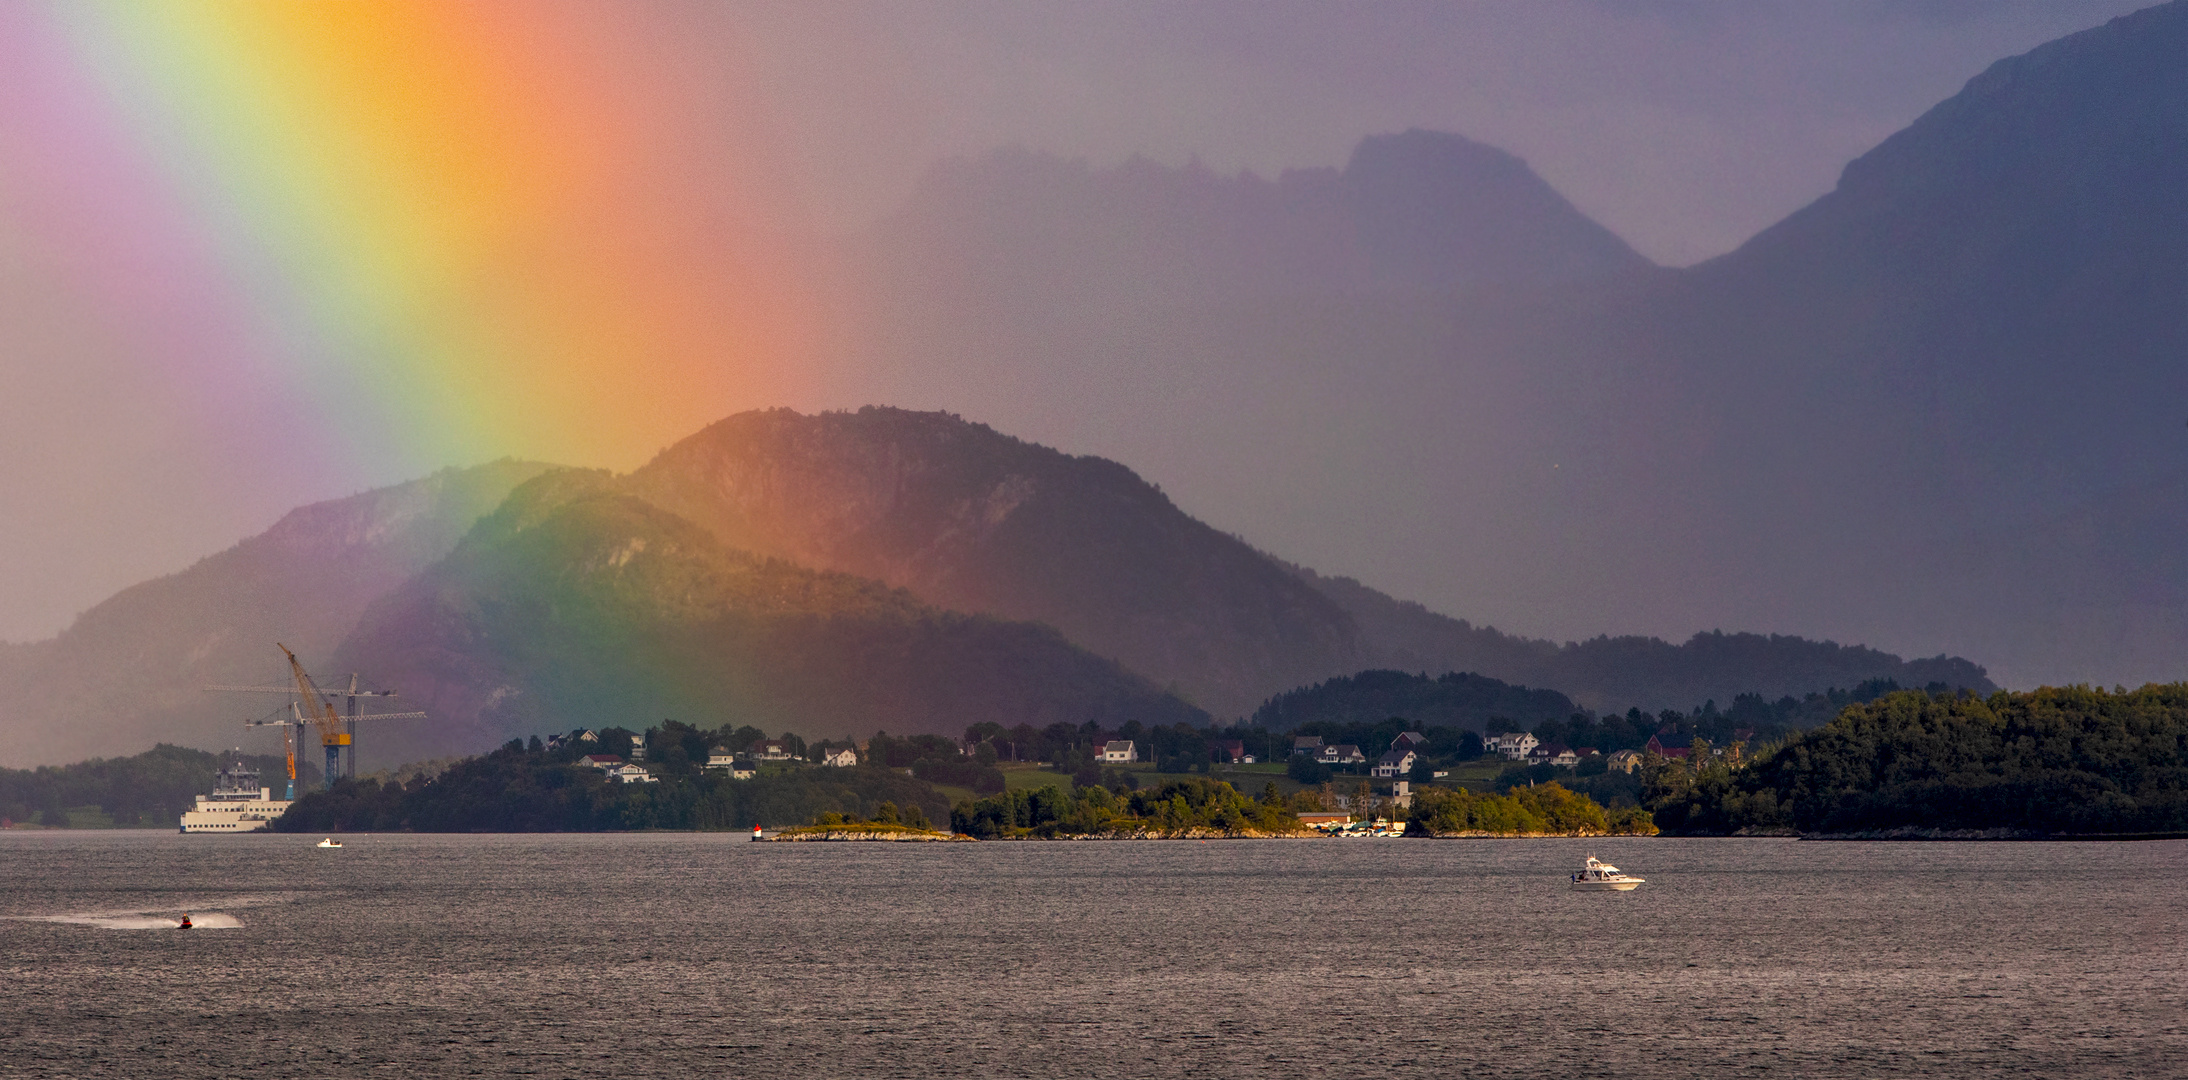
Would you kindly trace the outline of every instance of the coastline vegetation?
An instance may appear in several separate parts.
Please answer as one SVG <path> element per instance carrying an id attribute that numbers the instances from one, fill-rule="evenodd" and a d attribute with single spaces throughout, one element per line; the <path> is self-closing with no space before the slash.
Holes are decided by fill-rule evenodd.
<path id="1" fill-rule="evenodd" d="M 1987 695 L 1902 692 L 1846 707 L 1833 721 L 1738 763 L 1711 754 L 1706 741 L 1697 741 L 1687 756 L 1694 764 L 1657 758 L 1644 763 L 1644 800 L 1664 833 L 1684 835 L 1775 834 L 2009 833 L 2019 835 L 2109 835 L 2188 832 L 2188 682 L 2112 691 L 2079 686 Z"/>
<path id="2" fill-rule="evenodd" d="M 655 729 L 649 742 L 659 749 L 645 764 L 655 783 L 616 783 L 582 761 L 591 753 L 629 753 L 632 733 L 615 729 L 602 732 L 598 743 L 570 742 L 550 750 L 535 737 L 528 744 L 514 740 L 489 754 L 463 759 L 437 775 L 394 784 L 368 779 L 338 781 L 331 790 L 308 794 L 273 824 L 277 832 L 570 832 L 636 830 L 722 830 L 809 820 L 825 812 L 871 817 L 887 804 L 923 820 L 948 819 L 948 802 L 930 784 L 894 770 L 876 767 L 826 768 L 795 762 L 761 763 L 752 779 L 738 780 L 726 772 L 707 770 L 707 734 L 684 725 L 671 724 Z"/>
<path id="3" fill-rule="evenodd" d="M 1541 785 L 1515 788 L 1502 795 L 1482 794 L 1463 789 L 1426 788 L 1416 792 L 1407 820 L 1407 835 L 1432 837 L 1656 835 L 1658 830 L 1647 811 L 1635 806 L 1607 810 L 1587 796 L 1570 791 L 1555 782 Z"/>
<path id="4" fill-rule="evenodd" d="M 1006 791 L 988 798 L 958 803 L 950 812 L 952 830 L 981 839 L 1029 839 L 1218 836 L 1235 837 L 1299 835 L 1303 830 L 1296 812 L 1271 783 L 1259 798 L 1247 797 L 1225 782 L 1190 775 L 1145 788 L 1115 792 L 1100 784 L 1070 788 L 1048 786 Z"/>

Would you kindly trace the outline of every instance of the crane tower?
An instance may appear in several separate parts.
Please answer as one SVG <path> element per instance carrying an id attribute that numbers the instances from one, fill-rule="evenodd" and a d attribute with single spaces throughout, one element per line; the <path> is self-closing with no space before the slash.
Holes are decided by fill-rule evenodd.
<path id="1" fill-rule="evenodd" d="M 324 783 L 330 789 L 339 776 L 355 777 L 355 723 L 360 719 L 423 719 L 427 714 L 421 711 L 361 714 L 356 710 L 358 697 L 395 697 L 394 690 L 360 690 L 356 674 L 351 674 L 347 690 L 322 691 L 310 677 L 293 651 L 276 642 L 290 665 L 292 681 L 288 686 L 206 686 L 207 690 L 220 691 L 292 694 L 291 719 L 282 721 L 255 721 L 245 726 L 279 726 L 285 728 L 285 742 L 288 752 L 290 798 L 294 796 L 295 766 L 295 744 L 301 729 L 309 726 L 318 734 L 326 756 Z M 331 698 L 347 697 L 347 717 L 337 713 Z"/>

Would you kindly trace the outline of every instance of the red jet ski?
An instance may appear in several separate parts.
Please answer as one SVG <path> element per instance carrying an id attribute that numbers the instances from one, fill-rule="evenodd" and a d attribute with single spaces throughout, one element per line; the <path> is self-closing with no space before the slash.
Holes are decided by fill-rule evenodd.
<path id="1" fill-rule="evenodd" d="M 186 912 L 182 917 L 177 929 L 189 929 L 193 927 L 192 920 Z"/>

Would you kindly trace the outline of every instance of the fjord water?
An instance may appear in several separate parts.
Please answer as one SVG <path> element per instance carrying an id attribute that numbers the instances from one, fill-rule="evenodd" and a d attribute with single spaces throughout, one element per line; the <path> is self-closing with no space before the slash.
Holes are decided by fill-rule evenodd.
<path id="1" fill-rule="evenodd" d="M 736 834 L 368 836 L 320 851 L 316 837 L 9 832 L 0 845 L 0 1076 L 1284 1076 L 2175 1076 L 2188 1074 L 2188 931 L 2182 919 L 2188 843 L 1812 843 L 1775 840 L 1313 841 L 966 844 L 753 844 Z M 1572 894 L 1563 878 L 1592 852 L 1650 880 L 1633 894 Z M 184 911 L 234 917 L 232 930 L 125 929 Z"/>

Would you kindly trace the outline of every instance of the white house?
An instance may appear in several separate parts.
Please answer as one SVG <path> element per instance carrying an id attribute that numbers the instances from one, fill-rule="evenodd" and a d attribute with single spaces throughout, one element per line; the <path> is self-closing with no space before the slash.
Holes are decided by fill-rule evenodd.
<path id="1" fill-rule="evenodd" d="M 655 783 L 659 779 L 650 774 L 644 767 L 632 764 L 625 764 L 607 770 L 607 775 L 610 780 L 620 783 Z"/>
<path id="2" fill-rule="evenodd" d="M 1099 760 L 1104 763 L 1129 763 L 1136 761 L 1136 750 L 1133 740 L 1113 740 L 1106 742 L 1099 756 Z"/>
<path id="3" fill-rule="evenodd" d="M 1631 774 L 1641 764 L 1643 756 L 1641 751 L 1627 749 L 1617 751 L 1611 754 L 1607 760 L 1608 768 Z"/>
<path id="4" fill-rule="evenodd" d="M 579 728 L 566 735 L 558 735 L 552 736 L 547 740 L 545 745 L 548 750 L 557 749 L 563 746 L 578 743 L 598 743 L 597 734 L 588 729 Z"/>
<path id="5" fill-rule="evenodd" d="M 751 751 L 752 755 L 759 760 L 768 761 L 782 761 L 791 759 L 792 755 L 785 741 L 777 739 L 775 740 L 765 740 L 754 745 Z"/>
<path id="6" fill-rule="evenodd" d="M 1315 759 L 1324 764 L 1337 765 L 1363 764 L 1367 760 L 1356 744 L 1339 744 L 1320 747 Z"/>
<path id="7" fill-rule="evenodd" d="M 845 748 L 830 752 L 823 758 L 822 765 L 832 767 L 851 767 L 857 765 L 858 761 L 857 753 L 849 748 Z"/>
<path id="8" fill-rule="evenodd" d="M 730 775 L 733 780 L 751 780 L 756 774 L 756 768 L 752 763 L 740 761 L 730 766 Z"/>
<path id="9" fill-rule="evenodd" d="M 1418 756 L 1411 748 L 1394 749 L 1381 756 L 1373 770 L 1373 775 L 1380 778 L 1395 778 L 1409 775 Z"/>
<path id="10" fill-rule="evenodd" d="M 1493 737 L 1488 744 L 1493 751 L 1510 760 L 1522 760 L 1540 743 L 1532 734 L 1522 733 L 1503 734 Z"/>
<path id="11" fill-rule="evenodd" d="M 729 770 L 736 764 L 736 755 L 726 750 L 717 748 L 711 751 L 705 767 L 709 770 Z"/>

